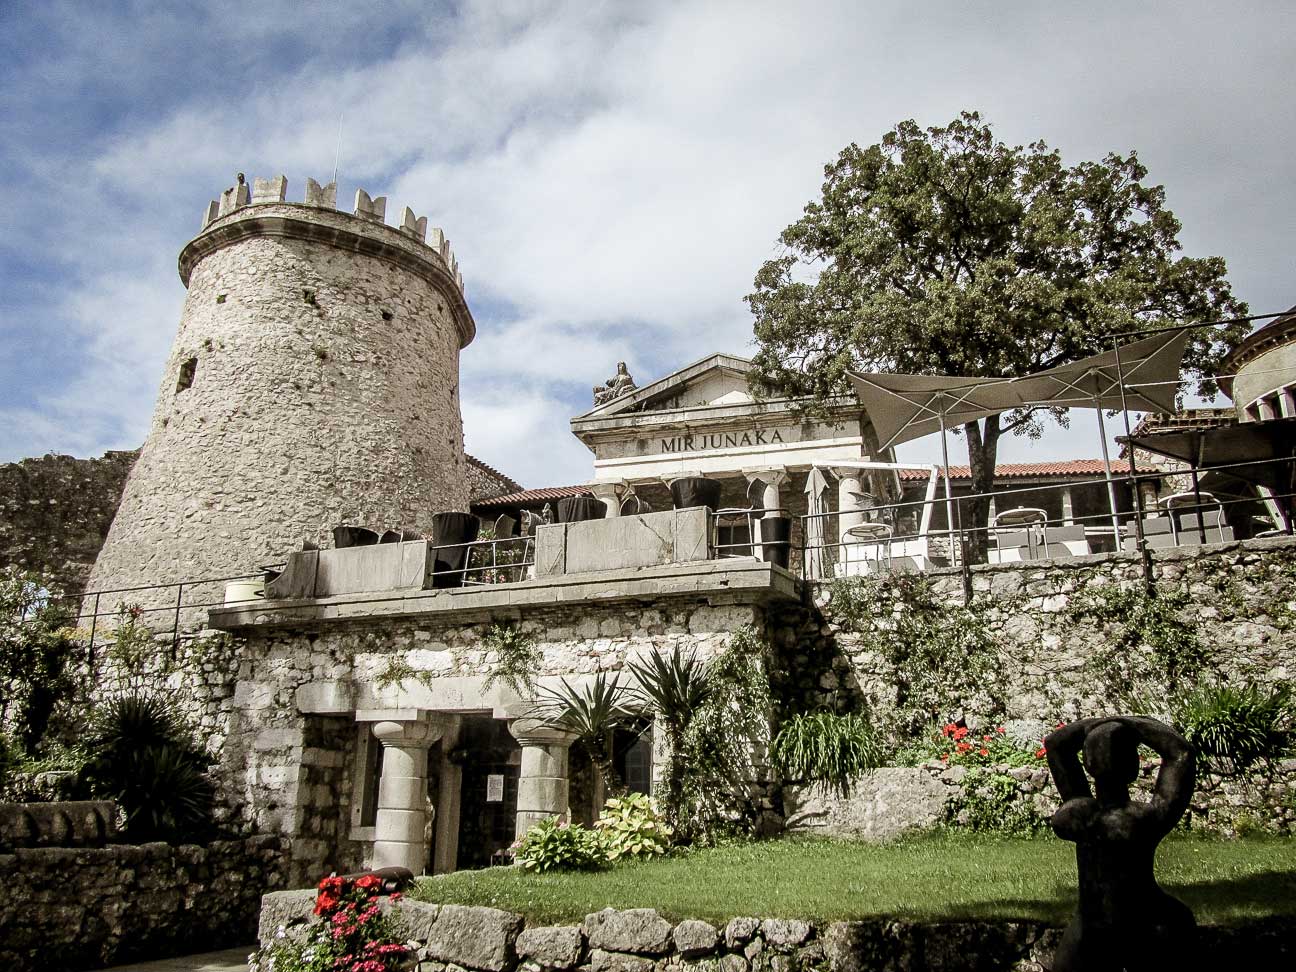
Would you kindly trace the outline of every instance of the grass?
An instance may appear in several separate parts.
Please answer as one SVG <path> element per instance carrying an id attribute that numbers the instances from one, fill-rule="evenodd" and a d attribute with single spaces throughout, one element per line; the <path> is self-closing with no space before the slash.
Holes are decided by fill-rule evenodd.
<path id="1" fill-rule="evenodd" d="M 885 917 L 912 919 L 1008 918 L 1064 923 L 1075 906 L 1076 875 L 1073 846 L 1051 837 L 1005 838 L 939 834 L 885 844 L 809 839 L 785 839 L 680 853 L 651 861 L 622 864 L 601 872 L 535 875 L 511 867 L 462 872 L 421 880 L 409 895 L 423 901 L 491 906 L 525 914 L 533 924 L 572 922 L 603 908 L 653 907 L 673 921 L 692 916 L 717 923 L 742 915 L 834 920 Z M 1279 838 L 1211 839 L 1172 836 L 1158 850 L 1155 869 L 1161 886 L 1190 906 L 1201 924 L 1227 924 L 1273 916 L 1296 916 L 1296 840 Z"/>

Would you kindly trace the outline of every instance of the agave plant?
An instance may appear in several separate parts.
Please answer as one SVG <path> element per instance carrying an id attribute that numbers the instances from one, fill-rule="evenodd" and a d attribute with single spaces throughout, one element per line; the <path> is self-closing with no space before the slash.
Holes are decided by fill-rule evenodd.
<path id="1" fill-rule="evenodd" d="M 209 761 L 167 697 L 138 692 L 112 699 L 95 713 L 82 747 L 87 757 L 81 773 L 81 782 L 93 795 L 117 800 L 126 815 L 126 836 L 135 841 L 192 839 L 203 836 L 209 827 L 214 791 L 205 771 Z"/>
<path id="2" fill-rule="evenodd" d="M 822 784 L 843 795 L 847 793 L 853 779 L 879 766 L 883 751 L 876 728 L 864 715 L 821 712 L 795 715 L 784 724 L 773 741 L 771 755 L 774 765 L 786 778 Z"/>
<path id="3" fill-rule="evenodd" d="M 575 734 L 590 756 L 599 782 L 609 791 L 618 794 L 623 787 L 615 769 L 610 740 L 613 731 L 633 719 L 635 715 L 622 704 L 627 692 L 620 684 L 620 674 L 601 672 L 583 686 L 574 686 L 563 678 L 558 688 L 541 688 L 539 704 L 541 716 L 549 725 Z"/>
<path id="4" fill-rule="evenodd" d="M 711 666 L 697 658 L 695 651 L 684 654 L 677 645 L 669 657 L 654 653 L 627 666 L 639 683 L 635 693 L 641 701 L 655 710 L 658 723 L 664 730 L 669 746 L 670 758 L 665 777 L 665 812 L 672 827 L 678 828 L 680 811 L 684 800 L 685 768 L 681 756 L 684 751 L 686 734 L 693 720 L 716 692 Z"/>
<path id="5" fill-rule="evenodd" d="M 1263 686 L 1249 682 L 1242 685 L 1206 684 L 1199 686 L 1179 699 L 1175 707 L 1174 719 L 1213 771 L 1226 775 L 1245 775 L 1258 765 L 1286 756 L 1296 743 L 1296 699 L 1288 685 Z"/>

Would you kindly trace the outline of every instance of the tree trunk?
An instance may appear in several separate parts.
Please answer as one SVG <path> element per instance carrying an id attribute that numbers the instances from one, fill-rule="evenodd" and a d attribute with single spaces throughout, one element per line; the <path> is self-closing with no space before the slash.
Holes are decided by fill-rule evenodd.
<path id="1" fill-rule="evenodd" d="M 967 438 L 972 494 L 988 494 L 993 489 L 1000 429 L 1000 416 L 994 414 L 984 419 L 984 432 L 977 421 L 964 424 L 964 430 Z M 966 550 L 970 563 L 985 563 L 987 559 L 990 496 L 979 496 L 962 503 L 962 526 L 965 532 Z"/>

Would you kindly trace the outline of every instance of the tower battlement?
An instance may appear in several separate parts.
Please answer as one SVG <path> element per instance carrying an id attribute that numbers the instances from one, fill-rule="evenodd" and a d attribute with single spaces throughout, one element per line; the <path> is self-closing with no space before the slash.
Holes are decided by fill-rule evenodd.
<path id="1" fill-rule="evenodd" d="M 287 198 L 287 178 L 283 175 L 268 179 L 256 177 L 250 187 L 240 172 L 238 183 L 222 192 L 218 199 L 210 201 L 204 211 L 201 230 L 205 231 L 214 221 L 250 206 L 275 205 L 295 205 L 341 212 L 336 205 L 337 188 L 334 182 L 322 185 L 313 179 L 306 179 L 303 203 L 288 203 Z M 449 241 L 440 227 L 429 227 L 427 216 L 418 217 L 407 205 L 401 215 L 400 223 L 392 228 L 420 243 L 436 253 L 460 291 L 464 291 L 463 279 Z M 385 226 L 387 196 L 371 197 L 363 188 L 356 190 L 354 206 L 350 216 Z"/>

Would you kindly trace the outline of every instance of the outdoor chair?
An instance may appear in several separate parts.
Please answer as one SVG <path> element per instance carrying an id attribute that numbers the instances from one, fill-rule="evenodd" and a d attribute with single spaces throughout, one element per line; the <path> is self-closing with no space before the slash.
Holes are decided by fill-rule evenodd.
<path id="1" fill-rule="evenodd" d="M 847 577 L 890 570 L 892 530 L 888 524 L 877 522 L 865 522 L 848 528 L 843 537 L 841 546 L 843 574 Z"/>
<path id="2" fill-rule="evenodd" d="M 1181 545 L 1193 545 L 1203 543 L 1216 543 L 1234 540 L 1234 530 L 1225 523 L 1222 510 L 1206 510 L 1203 514 L 1189 513 L 1182 514 L 1179 519 L 1179 541 Z M 1202 540 L 1202 529 L 1205 533 L 1205 541 Z"/>
<path id="3" fill-rule="evenodd" d="M 1166 516 L 1150 516 L 1143 519 L 1143 531 L 1145 539 L 1149 548 L 1170 548 L 1177 545 L 1170 518 Z M 1133 526 L 1127 526 L 1122 544 L 1122 549 L 1127 552 L 1134 551 L 1137 545 L 1137 535 Z"/>
<path id="4" fill-rule="evenodd" d="M 1016 530 L 1012 531 L 998 530 L 994 533 L 995 547 L 987 552 L 990 564 L 1017 562 L 1034 559 L 1035 541 L 1033 530 Z"/>
<path id="5" fill-rule="evenodd" d="M 1092 553 L 1083 524 L 1073 524 L 1065 526 L 1053 527 L 1045 526 L 1043 556 L 1050 559 L 1070 558 L 1077 556 L 1086 556 Z"/>

